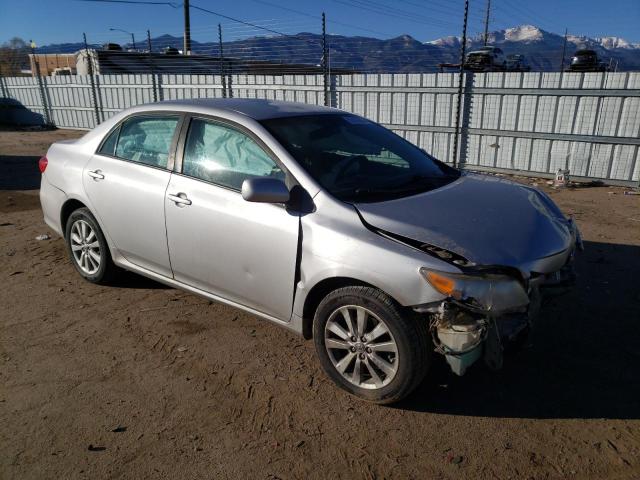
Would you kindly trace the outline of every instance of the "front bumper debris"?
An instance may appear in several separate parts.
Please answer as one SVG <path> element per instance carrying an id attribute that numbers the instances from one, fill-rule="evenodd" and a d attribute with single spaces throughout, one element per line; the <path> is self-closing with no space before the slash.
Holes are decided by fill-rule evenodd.
<path id="1" fill-rule="evenodd" d="M 435 350 L 444 356 L 452 371 L 459 376 L 463 375 L 470 366 L 482 358 L 489 368 L 496 370 L 503 366 L 504 351 L 523 344 L 539 313 L 543 296 L 565 292 L 575 281 L 572 254 L 566 265 L 555 273 L 541 275 L 533 275 L 526 284 L 528 302 L 519 308 L 501 309 L 499 305 L 493 305 L 492 310 L 483 310 L 478 308 L 477 304 L 468 304 L 449 298 L 437 304 L 415 308 L 419 312 L 429 314 L 429 324 Z"/>

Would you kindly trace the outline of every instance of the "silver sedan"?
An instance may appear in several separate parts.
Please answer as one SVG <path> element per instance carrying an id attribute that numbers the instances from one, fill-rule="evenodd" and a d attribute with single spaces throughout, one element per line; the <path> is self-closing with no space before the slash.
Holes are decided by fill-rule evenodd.
<path id="1" fill-rule="evenodd" d="M 581 240 L 576 227 L 543 192 L 501 179 L 459 172 L 376 123 L 337 109 L 264 100 L 218 99 L 166 102 L 136 107 L 119 113 L 78 140 L 54 143 L 40 162 L 42 181 L 40 195 L 46 223 L 66 240 L 71 260 L 80 275 L 94 283 L 110 283 L 121 268 L 247 311 L 313 339 L 322 368 L 340 387 L 364 399 L 387 404 L 405 397 L 422 381 L 436 353 L 442 355 L 457 375 L 481 358 L 492 369 L 502 366 L 504 345 L 521 340 L 534 322 L 542 293 L 571 284 L 574 253 Z"/>

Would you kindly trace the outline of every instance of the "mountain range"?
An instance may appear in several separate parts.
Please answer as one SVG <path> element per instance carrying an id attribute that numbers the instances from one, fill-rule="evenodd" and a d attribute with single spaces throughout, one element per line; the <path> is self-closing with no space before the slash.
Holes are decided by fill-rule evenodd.
<path id="1" fill-rule="evenodd" d="M 458 63 L 461 39 L 454 36 L 445 37 L 423 43 L 408 35 L 383 40 L 369 37 L 330 35 L 326 38 L 330 47 L 329 54 L 330 65 L 336 68 L 350 68 L 358 71 L 379 73 L 400 72 L 437 72 L 439 63 Z M 304 32 L 286 36 L 260 36 L 222 43 L 225 56 L 254 60 L 262 60 L 286 63 L 320 64 L 322 56 L 322 37 L 318 34 Z M 490 32 L 487 44 L 501 47 L 506 54 L 524 54 L 533 71 L 558 71 L 561 63 L 564 37 L 532 25 L 523 25 Z M 618 37 L 593 38 L 568 34 L 565 58 L 565 67 L 576 49 L 588 48 L 596 51 L 601 61 L 616 66 L 618 71 L 640 70 L 640 44 L 630 42 Z M 84 47 L 83 43 L 50 44 L 37 49 L 39 53 L 72 53 Z M 167 47 L 182 49 L 182 37 L 163 35 L 152 39 L 153 49 L 159 51 Z M 192 49 L 194 54 L 218 55 L 218 42 L 199 42 L 192 39 Z M 482 36 L 474 36 L 467 39 L 467 52 L 485 45 Z M 126 49 L 132 45 L 122 45 Z"/>

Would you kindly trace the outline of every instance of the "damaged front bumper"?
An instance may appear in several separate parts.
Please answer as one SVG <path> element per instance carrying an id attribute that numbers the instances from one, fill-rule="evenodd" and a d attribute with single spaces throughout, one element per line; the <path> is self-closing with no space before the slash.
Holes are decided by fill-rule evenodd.
<path id="1" fill-rule="evenodd" d="M 548 294 L 562 293 L 575 282 L 572 251 L 566 264 L 558 271 L 548 274 L 532 274 L 526 279 L 503 273 L 492 272 L 458 276 L 446 274 L 441 277 L 430 275 L 429 271 L 422 272 L 425 277 L 437 290 L 448 295 L 445 300 L 436 304 L 425 305 L 413 308 L 418 312 L 428 314 L 435 350 L 443 355 L 454 373 L 462 376 L 470 366 L 481 358 L 492 369 L 502 368 L 504 351 L 511 346 L 522 344 L 539 313 L 542 300 Z"/>

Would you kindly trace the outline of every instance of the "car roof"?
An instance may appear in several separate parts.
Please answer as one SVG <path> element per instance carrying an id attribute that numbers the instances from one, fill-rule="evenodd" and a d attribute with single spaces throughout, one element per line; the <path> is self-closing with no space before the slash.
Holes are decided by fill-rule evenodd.
<path id="1" fill-rule="evenodd" d="M 164 110 L 168 108 L 180 111 L 195 111 L 202 113 L 208 110 L 212 113 L 217 113 L 221 111 L 235 112 L 257 120 L 294 116 L 320 114 L 345 113 L 338 109 L 328 107 L 292 102 L 287 102 L 274 100 L 258 99 L 214 98 L 216 99 L 195 99 L 175 100 L 159 102 L 144 106 Z"/>

